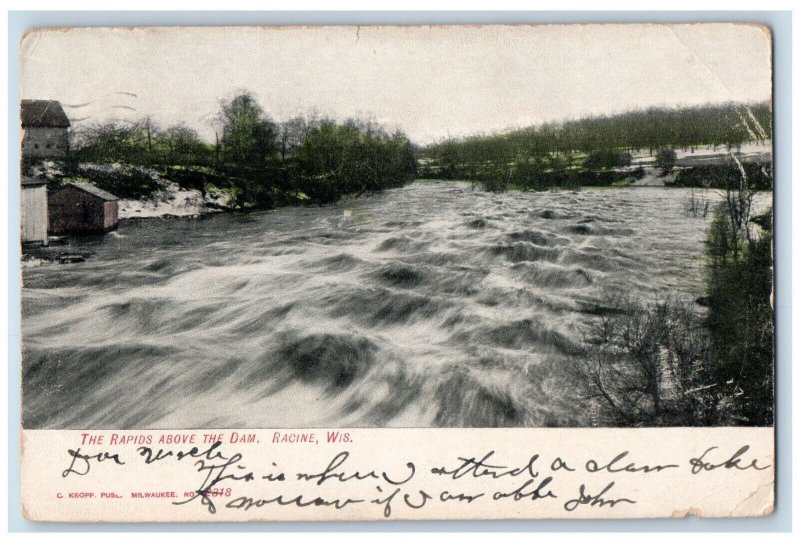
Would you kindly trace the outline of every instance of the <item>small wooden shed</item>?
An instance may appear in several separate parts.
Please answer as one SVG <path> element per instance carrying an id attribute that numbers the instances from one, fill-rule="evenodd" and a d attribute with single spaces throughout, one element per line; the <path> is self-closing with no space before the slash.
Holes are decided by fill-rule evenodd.
<path id="1" fill-rule="evenodd" d="M 40 243 L 44 245 L 48 245 L 48 204 L 47 181 L 23 177 L 21 181 L 21 191 L 20 195 L 21 205 L 20 209 L 21 217 L 21 239 L 23 243 Z"/>
<path id="2" fill-rule="evenodd" d="M 65 185 L 49 193 L 49 216 L 50 232 L 54 234 L 94 234 L 103 233 L 116 229 L 118 225 L 118 198 L 90 183 L 74 183 Z"/>

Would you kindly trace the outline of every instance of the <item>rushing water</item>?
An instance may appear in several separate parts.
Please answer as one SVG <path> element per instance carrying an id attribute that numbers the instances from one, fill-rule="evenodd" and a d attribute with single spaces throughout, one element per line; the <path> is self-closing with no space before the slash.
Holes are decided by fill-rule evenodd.
<path id="1" fill-rule="evenodd" d="M 689 217 L 682 210 L 689 191 L 655 188 L 494 194 L 471 190 L 468 183 L 421 183 L 325 207 L 289 208 L 263 213 L 215 215 L 199 219 L 126 221 L 110 236 L 75 241 L 70 250 L 96 253 L 84 263 L 34 267 L 24 270 L 23 309 L 23 416 L 25 427 L 84 428 L 313 427 L 350 426 L 556 426 L 586 424 L 586 416 L 574 398 L 567 368 L 579 354 L 598 307 L 620 292 L 646 303 L 672 296 L 693 299 L 702 294 L 702 246 L 710 219 Z"/>

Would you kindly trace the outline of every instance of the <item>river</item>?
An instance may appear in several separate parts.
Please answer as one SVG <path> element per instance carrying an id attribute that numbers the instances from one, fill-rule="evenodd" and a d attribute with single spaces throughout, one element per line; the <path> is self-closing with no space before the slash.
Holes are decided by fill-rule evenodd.
<path id="1" fill-rule="evenodd" d="M 703 294 L 703 250 L 710 218 L 695 218 L 682 212 L 689 190 L 648 188 L 492 194 L 471 189 L 469 183 L 420 183 L 323 207 L 286 208 L 268 212 L 211 215 L 203 218 L 124 221 L 112 235 L 74 240 L 69 250 L 94 252 L 85 263 L 26 267 L 23 273 L 23 421 L 26 428 L 193 428 L 586 426 L 585 410 L 577 402 L 566 370 L 579 354 L 599 308 L 622 293 L 644 303 L 674 297 L 691 300 Z"/>

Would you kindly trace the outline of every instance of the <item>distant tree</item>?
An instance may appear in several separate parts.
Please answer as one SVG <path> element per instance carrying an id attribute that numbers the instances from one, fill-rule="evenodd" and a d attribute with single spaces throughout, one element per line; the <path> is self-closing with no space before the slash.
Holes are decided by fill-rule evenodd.
<path id="1" fill-rule="evenodd" d="M 158 140 L 165 149 L 165 160 L 168 165 L 187 165 L 196 164 L 203 161 L 206 157 L 208 150 L 201 140 L 197 132 L 183 124 L 179 124 L 170 127 L 159 134 Z"/>
<path id="2" fill-rule="evenodd" d="M 661 171 L 661 175 L 664 176 L 670 173 L 674 168 L 677 159 L 677 155 L 673 148 L 664 148 L 657 152 L 655 164 Z"/>
<path id="3" fill-rule="evenodd" d="M 360 194 L 365 192 L 400 186 L 413 179 L 416 174 L 416 160 L 413 147 L 407 137 L 401 132 L 390 135 L 375 123 L 352 120 L 339 124 L 329 119 L 321 122 L 309 131 L 298 152 L 299 165 L 302 171 L 301 190 L 314 201 L 324 202 L 333 201 L 343 194 Z"/>
<path id="4" fill-rule="evenodd" d="M 630 173 L 631 177 L 636 180 L 639 180 L 644 178 L 646 174 L 645 169 L 641 166 L 636 167 L 638 168 L 633 169 Z"/>
<path id="5" fill-rule="evenodd" d="M 617 167 L 627 167 L 631 166 L 632 162 L 632 155 L 628 152 L 624 152 L 619 155 L 617 161 Z"/>
<path id="6" fill-rule="evenodd" d="M 138 123 L 145 135 L 148 155 L 152 157 L 154 149 L 153 142 L 154 138 L 159 134 L 159 127 L 152 119 L 149 114 L 141 119 Z"/>
<path id="7" fill-rule="evenodd" d="M 460 146 L 458 146 L 456 142 L 451 141 L 443 143 L 439 150 L 438 159 L 441 176 L 445 179 L 453 179 L 457 178 L 460 167 Z"/>
<path id="8" fill-rule="evenodd" d="M 152 157 L 149 151 L 146 127 L 142 122 L 127 122 L 111 121 L 111 122 L 88 124 L 75 131 L 75 140 L 72 145 L 76 150 L 77 159 L 85 162 L 106 163 L 148 164 Z"/>
<path id="9" fill-rule="evenodd" d="M 622 154 L 610 149 L 591 150 L 586 159 L 585 164 L 586 169 L 592 171 L 609 169 L 614 168 L 619 166 L 622 159 Z"/>
<path id="10" fill-rule="evenodd" d="M 305 118 L 299 116 L 290 119 L 279 124 L 277 128 L 278 132 L 278 151 L 283 161 L 296 155 L 308 132 L 309 128 L 309 124 Z"/>
<path id="11" fill-rule="evenodd" d="M 221 142 L 227 161 L 232 163 L 237 167 L 247 167 L 254 168 L 263 167 L 268 157 L 276 151 L 275 137 L 276 133 L 276 127 L 257 102 L 255 96 L 248 91 L 242 91 L 231 99 L 222 101 L 218 119 L 222 127 L 222 138 Z"/>

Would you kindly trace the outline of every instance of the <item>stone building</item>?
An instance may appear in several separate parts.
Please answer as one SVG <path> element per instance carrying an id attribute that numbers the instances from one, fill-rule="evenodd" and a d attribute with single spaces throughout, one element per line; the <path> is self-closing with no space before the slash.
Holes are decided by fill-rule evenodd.
<path id="1" fill-rule="evenodd" d="M 71 124 L 60 103 L 53 100 L 22 100 L 21 106 L 22 146 L 22 159 L 52 159 L 65 157 L 69 149 L 69 143 L 68 130 Z"/>

